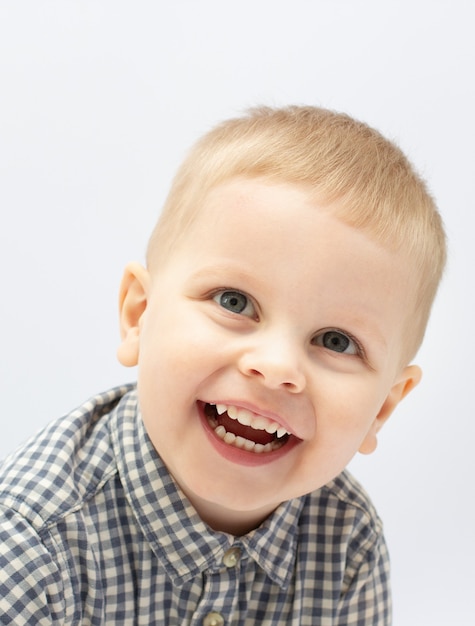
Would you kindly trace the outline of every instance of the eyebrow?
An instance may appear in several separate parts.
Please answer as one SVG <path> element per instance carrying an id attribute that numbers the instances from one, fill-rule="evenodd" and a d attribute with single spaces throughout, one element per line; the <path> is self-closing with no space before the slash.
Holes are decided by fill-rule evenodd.
<path id="1" fill-rule="evenodd" d="M 376 341 L 381 347 L 387 350 L 388 346 L 386 339 L 384 337 L 383 333 L 379 331 L 379 328 L 372 323 L 370 324 L 367 323 L 366 318 L 362 317 L 357 317 L 350 321 L 350 325 L 355 328 L 366 337 L 370 338 L 372 341 Z"/>
<path id="2" fill-rule="evenodd" d="M 221 279 L 224 274 L 232 274 L 232 276 L 242 280 L 249 280 L 256 284 L 260 282 L 256 278 L 255 274 L 251 271 L 248 271 L 229 264 L 224 265 L 215 265 L 201 268 L 195 272 L 190 274 L 188 278 L 192 280 L 213 279 Z"/>

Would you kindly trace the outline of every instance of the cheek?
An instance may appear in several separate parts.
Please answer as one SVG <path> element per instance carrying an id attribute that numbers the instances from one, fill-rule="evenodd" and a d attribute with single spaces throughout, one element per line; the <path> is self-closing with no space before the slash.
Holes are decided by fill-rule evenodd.
<path id="1" fill-rule="evenodd" d="M 219 346 L 223 345 L 213 329 L 212 323 L 201 316 L 193 315 L 189 308 L 170 306 L 148 310 L 141 332 L 139 358 L 139 380 L 146 382 L 151 394 L 155 388 L 155 394 L 167 397 L 178 388 L 185 391 L 198 384 L 204 373 L 208 371 L 220 353 Z"/>
<path id="2" fill-rule="evenodd" d="M 337 382 L 335 379 L 322 381 L 321 390 L 317 397 L 321 399 L 316 404 L 317 424 L 331 432 L 338 438 L 349 440 L 359 437 L 360 433 L 365 433 L 376 417 L 383 402 L 385 395 L 377 381 L 365 376 L 342 375 Z"/>

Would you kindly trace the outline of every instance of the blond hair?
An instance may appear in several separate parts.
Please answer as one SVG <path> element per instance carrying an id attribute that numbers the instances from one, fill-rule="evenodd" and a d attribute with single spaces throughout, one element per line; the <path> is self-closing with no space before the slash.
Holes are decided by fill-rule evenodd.
<path id="1" fill-rule="evenodd" d="M 446 259 L 445 235 L 441 219 L 434 202 L 423 182 L 400 149 L 374 129 L 344 114 L 309 106 L 293 106 L 279 109 L 264 107 L 252 109 L 245 116 L 225 121 L 203 136 L 194 146 L 178 171 L 158 222 L 152 234 L 147 251 L 147 263 L 151 267 L 159 258 L 163 260 L 191 224 L 210 189 L 234 177 L 261 177 L 270 181 L 292 183 L 305 186 L 317 200 L 331 206 L 334 214 L 347 223 L 372 235 L 376 240 L 393 249 L 402 251 L 412 262 L 414 276 L 418 279 L 414 323 L 414 345 L 411 352 L 415 352 L 421 342 Z"/>

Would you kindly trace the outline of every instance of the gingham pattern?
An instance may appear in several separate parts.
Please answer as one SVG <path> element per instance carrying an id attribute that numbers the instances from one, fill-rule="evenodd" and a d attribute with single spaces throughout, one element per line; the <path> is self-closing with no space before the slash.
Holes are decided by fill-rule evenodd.
<path id="1" fill-rule="evenodd" d="M 151 445 L 138 414 L 135 388 L 121 387 L 94 398 L 35 437 L 0 466 L 0 624 L 33 625 L 148 626 L 152 625 L 201 626 L 212 610 L 223 615 L 225 625 L 364 626 L 385 626 L 391 623 L 387 554 L 380 522 L 362 489 L 346 472 L 316 493 L 283 504 L 260 528 L 241 538 L 209 531 L 176 486 Z M 233 546 L 242 554 L 235 567 L 225 567 L 222 555 Z"/>

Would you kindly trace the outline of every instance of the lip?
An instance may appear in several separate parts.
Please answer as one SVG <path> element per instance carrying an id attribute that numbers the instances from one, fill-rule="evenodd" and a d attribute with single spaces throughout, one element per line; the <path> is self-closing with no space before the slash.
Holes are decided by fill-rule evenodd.
<path id="1" fill-rule="evenodd" d="M 204 411 L 205 402 L 198 400 L 198 412 L 202 426 L 210 442 L 216 451 L 223 457 L 229 461 L 239 465 L 250 466 L 262 466 L 276 461 L 291 452 L 292 449 L 302 441 L 293 434 L 290 434 L 287 442 L 280 448 L 273 451 L 260 453 L 250 452 L 228 444 L 218 437 L 210 426 Z M 244 405 L 240 402 L 235 405 L 265 416 L 270 419 L 282 424 L 282 420 L 277 420 L 276 417 L 268 413 L 259 413 L 249 405 Z M 287 425 L 281 424 L 287 429 Z M 230 401 L 228 404 L 234 404 Z"/>

